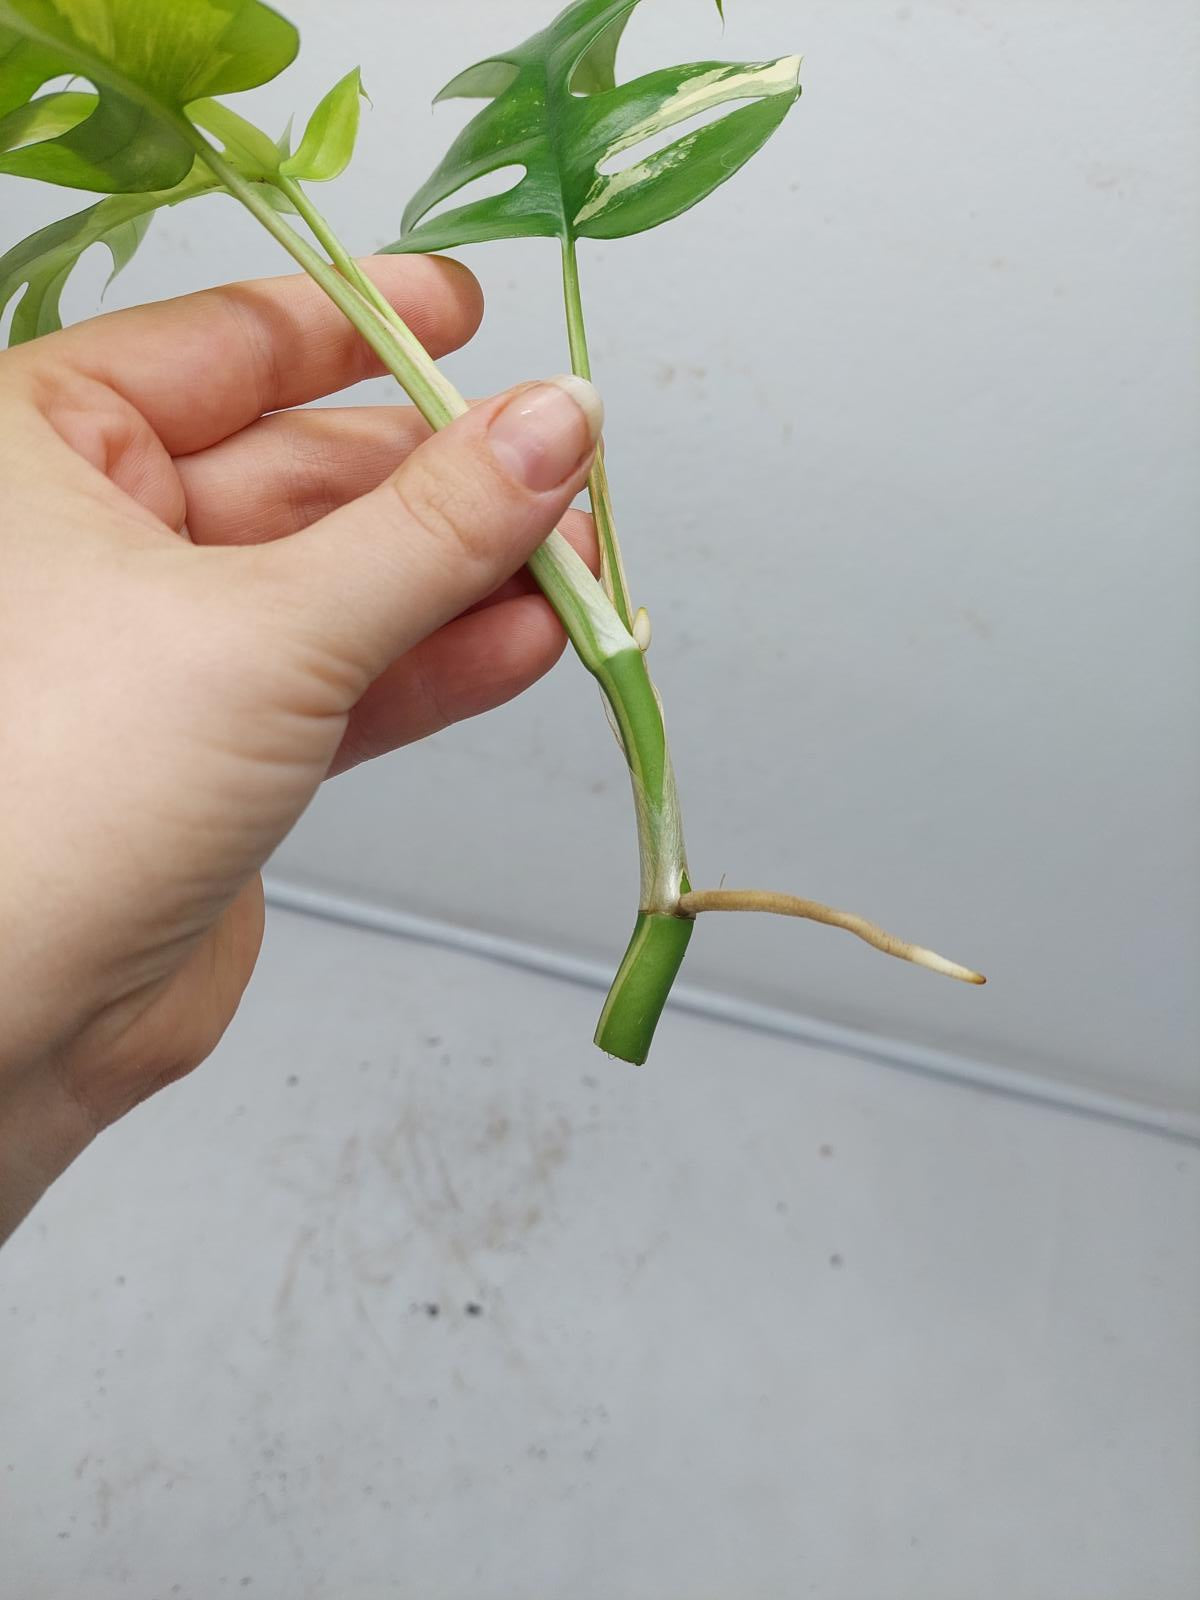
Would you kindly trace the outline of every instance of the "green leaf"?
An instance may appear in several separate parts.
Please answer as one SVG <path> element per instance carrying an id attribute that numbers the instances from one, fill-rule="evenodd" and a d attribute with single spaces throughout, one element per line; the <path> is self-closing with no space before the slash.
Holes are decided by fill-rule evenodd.
<path id="1" fill-rule="evenodd" d="M 277 172 L 280 160 L 279 147 L 267 134 L 220 102 L 204 98 L 188 106 L 188 119 L 206 132 L 214 135 L 223 147 L 226 156 L 244 175 L 263 180 Z"/>
<path id="2" fill-rule="evenodd" d="M 283 131 L 276 142 L 277 153 L 280 161 L 287 159 L 292 154 L 292 138 L 294 122 L 294 114 L 288 120 Z"/>
<path id="3" fill-rule="evenodd" d="M 114 195 L 34 233 L 0 257 L 0 315 L 17 294 L 24 290 L 11 322 L 9 344 L 14 346 L 61 327 L 60 300 L 66 282 L 86 250 L 96 243 L 107 247 L 114 263 L 109 283 L 130 260 L 158 210 L 222 188 L 220 180 L 198 160 L 179 184 L 153 192 Z M 253 183 L 268 182 L 278 166 L 278 151 L 265 135 L 224 106 L 212 101 L 200 101 L 188 108 L 192 120 L 222 141 L 225 158 Z M 35 132 L 43 132 L 70 116 L 88 115 L 90 107 L 51 106 L 50 100 L 76 98 L 94 105 L 96 96 L 45 96 L 29 105 L 45 108 Z M 283 200 L 272 190 L 266 190 L 278 204 Z"/>
<path id="4" fill-rule="evenodd" d="M 95 243 L 107 246 L 112 257 L 114 277 L 128 262 L 149 225 L 154 209 L 171 202 L 158 193 L 113 196 L 36 232 L 0 258 L 0 312 L 24 286 L 25 292 L 15 310 L 9 336 L 11 346 L 61 328 L 60 299 L 67 280 L 85 250 Z M 210 174 L 201 186 L 188 190 L 189 179 L 166 193 L 180 199 L 217 186 Z"/>
<path id="5" fill-rule="evenodd" d="M 46 82 L 65 73 L 86 78 L 98 93 L 92 113 L 64 131 L 0 155 L 0 171 L 111 194 L 162 190 L 184 181 L 195 156 L 184 125 L 184 107 L 197 99 L 251 88 L 271 80 L 293 60 L 299 44 L 294 27 L 259 0 L 0 0 L 0 119 L 24 107 Z"/>
<path id="6" fill-rule="evenodd" d="M 549 27 L 515 49 L 486 59 L 452 80 L 437 98 L 485 98 L 491 102 L 460 132 L 443 161 L 410 202 L 403 217 L 404 235 L 390 250 L 434 250 L 490 239 L 525 236 L 616 238 L 657 226 L 695 205 L 735 173 L 767 140 L 799 96 L 799 57 L 747 64 L 704 62 L 662 70 L 617 86 L 614 63 L 620 38 L 639 0 L 575 0 Z M 429 216 L 430 212 L 471 182 L 510 166 L 525 169 L 511 189 Z M 619 170 L 609 170 L 614 158 L 725 104 L 733 109 Z"/>
<path id="7" fill-rule="evenodd" d="M 282 162 L 280 169 L 284 176 L 307 181 L 327 181 L 337 177 L 344 171 L 352 156 L 358 132 L 361 101 L 364 97 L 359 69 L 355 68 L 338 82 L 321 101 L 312 114 L 298 150 Z"/>
<path id="8" fill-rule="evenodd" d="M 36 98 L 0 117 L 0 152 L 8 152 L 45 139 L 57 137 L 75 127 L 96 109 L 97 98 L 96 94 L 73 91 L 60 91 Z"/>

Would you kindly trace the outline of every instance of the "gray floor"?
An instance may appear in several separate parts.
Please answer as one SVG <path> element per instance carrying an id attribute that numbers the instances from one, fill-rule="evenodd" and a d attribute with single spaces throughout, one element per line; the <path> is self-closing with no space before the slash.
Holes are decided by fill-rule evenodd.
<path id="1" fill-rule="evenodd" d="M 787 1600 L 1194 1600 L 1200 1589 L 1199 1153 L 1193 1145 L 676 1014 L 669 1016 L 648 1069 L 611 1064 L 588 1046 L 596 997 L 585 989 L 464 956 L 276 912 L 256 989 L 217 1060 L 130 1118 L 86 1155 L 0 1256 L 0 1589 L 6 1600 L 209 1600 L 225 1592 L 303 1600 L 541 1600 Z"/>

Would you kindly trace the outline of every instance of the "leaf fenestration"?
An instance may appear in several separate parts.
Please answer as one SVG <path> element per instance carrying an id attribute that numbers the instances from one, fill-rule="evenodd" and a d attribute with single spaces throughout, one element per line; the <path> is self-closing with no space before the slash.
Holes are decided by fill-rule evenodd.
<path id="1" fill-rule="evenodd" d="M 0 118 L 0 152 L 6 153 L 43 140 L 57 137 L 75 127 L 94 111 L 98 97 L 93 93 L 74 91 L 58 91 L 41 96 L 15 108 Z"/>
<path id="2" fill-rule="evenodd" d="M 255 87 L 276 76 L 294 59 L 299 37 L 290 23 L 259 0 L 0 0 L 0 119 L 26 106 L 48 80 L 67 74 L 86 78 L 97 92 L 91 113 L 65 130 L 0 154 L 0 172 L 111 194 L 145 192 L 171 187 L 187 178 L 195 154 L 182 125 L 184 107 L 194 100 Z"/>
<path id="3" fill-rule="evenodd" d="M 13 346 L 61 328 L 60 299 L 68 277 L 85 251 L 96 242 L 107 246 L 113 259 L 113 278 L 126 265 L 148 227 L 154 209 L 164 202 L 158 195 L 113 196 L 35 232 L 0 258 L 0 313 L 21 289 L 25 290 L 13 315 L 8 342 Z"/>
<path id="4" fill-rule="evenodd" d="M 158 191 L 114 195 L 35 232 L 0 257 L 0 314 L 18 294 L 22 294 L 10 326 L 9 345 L 16 345 L 61 328 L 60 301 L 66 282 L 85 252 L 95 243 L 107 247 L 114 265 L 109 282 L 126 266 L 146 233 L 155 212 L 203 194 L 219 191 L 222 185 L 208 167 L 198 160 L 180 183 Z M 268 180 L 278 165 L 278 149 L 264 134 L 228 108 L 213 101 L 199 101 L 188 109 L 193 120 L 221 142 L 225 158 L 253 183 Z M 43 119 L 45 127 L 73 112 L 87 114 L 87 107 L 48 106 Z M 61 97 L 47 96 L 29 103 L 33 109 Z M 96 96 L 78 96 L 93 103 Z"/>
<path id="5" fill-rule="evenodd" d="M 619 40 L 639 0 L 575 0 L 549 27 L 513 50 L 483 60 L 451 81 L 437 98 L 484 98 L 490 102 L 456 137 L 448 153 L 405 210 L 402 237 L 390 250 L 434 250 L 491 239 L 525 236 L 616 238 L 657 226 L 693 206 L 733 175 L 770 137 L 800 93 L 798 57 L 744 64 L 705 62 L 665 69 L 618 86 L 614 67 Z M 612 157 L 727 103 L 732 109 L 617 173 L 602 171 Z M 524 168 L 524 178 L 509 190 L 429 215 L 471 182 L 510 165 Z"/>

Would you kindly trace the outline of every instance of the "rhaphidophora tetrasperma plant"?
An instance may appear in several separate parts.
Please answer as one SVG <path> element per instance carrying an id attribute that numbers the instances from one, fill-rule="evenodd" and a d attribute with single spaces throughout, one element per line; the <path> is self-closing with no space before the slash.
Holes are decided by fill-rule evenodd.
<path id="1" fill-rule="evenodd" d="M 288 132 L 274 140 L 214 98 L 267 83 L 292 63 L 300 42 L 294 26 L 258 0 L 0 0 L 0 171 L 103 194 L 101 201 L 32 235 L 0 258 L 0 311 L 19 294 L 9 337 L 16 343 L 57 328 L 63 284 L 87 247 L 103 243 L 119 271 L 137 248 L 156 209 L 220 190 L 240 201 L 335 302 L 436 429 L 461 414 L 467 406 L 314 206 L 303 184 L 335 178 L 352 158 L 362 92 L 357 69 L 343 77 L 317 106 L 295 148 Z M 548 27 L 515 49 L 499 51 L 461 73 L 437 97 L 486 100 L 408 207 L 395 251 L 425 251 L 529 234 L 556 239 L 561 246 L 567 331 L 574 371 L 590 377 L 577 259 L 579 239 L 615 239 L 655 227 L 689 209 L 732 176 L 773 134 L 799 96 L 799 57 L 747 64 L 704 62 L 660 70 L 619 85 L 614 67 L 620 37 L 640 0 L 574 0 Z M 595 1041 L 615 1056 L 642 1062 L 701 911 L 762 910 L 806 917 L 849 930 L 882 950 L 971 983 L 981 976 L 891 936 L 861 918 L 780 893 L 692 889 L 660 700 L 647 668 L 648 616 L 631 604 L 601 450 L 588 485 L 603 559 L 599 582 L 561 535 L 553 534 L 529 564 L 585 667 L 597 680 L 632 779 L 641 863 L 641 892 L 635 930 L 601 1016 Z M 443 208 L 476 180 L 515 166 L 523 175 L 506 191 Z M 46 88 L 64 76 L 81 87 Z"/>

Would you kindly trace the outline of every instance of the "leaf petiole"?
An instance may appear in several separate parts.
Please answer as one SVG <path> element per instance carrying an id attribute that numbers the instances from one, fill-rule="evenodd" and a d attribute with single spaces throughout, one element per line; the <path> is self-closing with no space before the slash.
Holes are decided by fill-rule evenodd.
<path id="1" fill-rule="evenodd" d="M 342 278 L 354 288 L 391 332 L 407 356 L 403 371 L 397 370 L 380 350 L 381 357 L 432 426 L 439 429 L 467 410 L 466 403 L 440 371 L 394 308 L 346 248 L 330 225 L 297 180 L 281 174 L 276 184 L 325 250 Z"/>
<path id="2" fill-rule="evenodd" d="M 603 443 L 597 452 L 588 483 L 589 493 L 601 556 L 601 581 L 625 627 L 633 629 L 633 609 L 621 552 L 616 532 Z M 573 372 L 591 381 L 592 374 L 583 311 L 575 240 L 573 236 L 564 239 L 562 246 L 562 267 L 567 333 Z"/>

